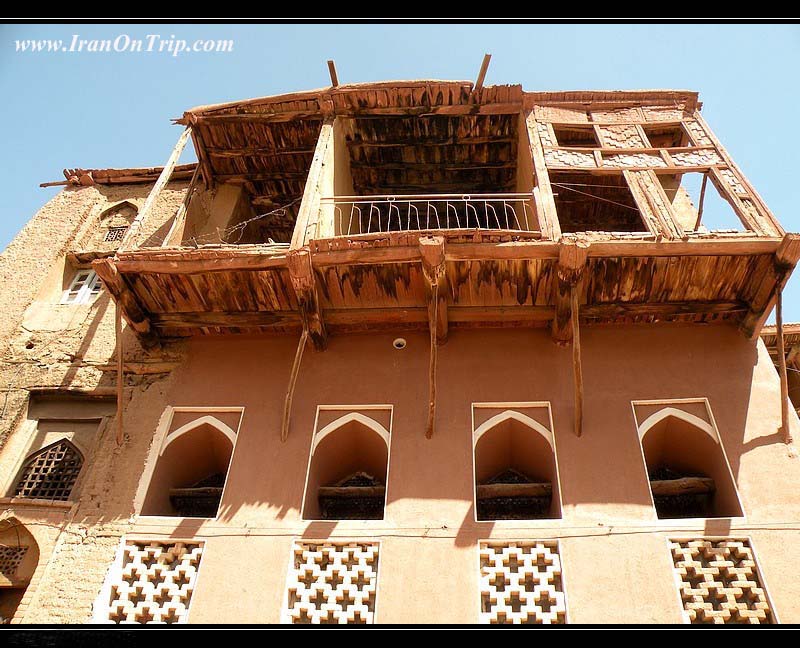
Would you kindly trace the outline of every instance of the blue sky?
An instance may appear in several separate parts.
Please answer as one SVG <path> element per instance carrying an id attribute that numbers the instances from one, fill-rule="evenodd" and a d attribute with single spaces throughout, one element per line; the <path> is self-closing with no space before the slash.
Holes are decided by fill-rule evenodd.
<path id="1" fill-rule="evenodd" d="M 521 83 L 526 90 L 678 88 L 700 91 L 705 118 L 787 230 L 800 232 L 800 212 L 796 206 L 798 145 L 786 126 L 795 125 L 800 96 L 797 72 L 800 61 L 800 25 L 148 25 L 4 25 L 0 27 L 0 87 L 4 118 L 0 124 L 5 162 L 0 179 L 0 249 L 5 246 L 36 210 L 58 191 L 38 188 L 40 182 L 64 179 L 60 171 L 66 167 L 125 167 L 162 165 L 180 132 L 169 120 L 192 106 L 325 86 L 330 84 L 325 60 L 335 58 L 341 83 L 424 78 L 474 80 L 484 52 L 493 54 L 486 83 Z M 232 53 L 185 53 L 176 57 L 158 52 L 17 53 L 16 39 L 72 39 L 73 33 L 84 39 L 144 38 L 149 34 L 186 39 L 233 39 Z M 785 319 L 800 321 L 800 279 L 793 277 L 785 296 Z"/>

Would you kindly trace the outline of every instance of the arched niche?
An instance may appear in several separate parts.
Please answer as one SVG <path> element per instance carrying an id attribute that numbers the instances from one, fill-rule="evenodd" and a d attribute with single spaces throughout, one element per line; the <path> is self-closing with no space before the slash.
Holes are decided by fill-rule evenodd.
<path id="1" fill-rule="evenodd" d="M 99 215 L 101 226 L 108 227 L 118 227 L 130 225 L 138 213 L 138 207 L 132 203 L 126 200 L 111 206 L 105 210 Z"/>
<path id="2" fill-rule="evenodd" d="M 638 429 L 657 516 L 664 519 L 686 518 L 738 517 L 743 514 L 732 475 L 716 431 L 708 422 L 687 412 L 672 407 L 663 409 L 649 416 Z"/>
<path id="3" fill-rule="evenodd" d="M 384 515 L 389 446 L 389 431 L 374 420 L 359 413 L 351 413 L 332 422 L 316 434 L 313 443 L 306 485 L 303 518 L 308 520 L 329 519 L 383 519 Z"/>
<path id="4" fill-rule="evenodd" d="M 40 554 L 37 542 L 26 526 L 14 517 L 0 520 L 0 624 L 7 624 L 12 620 L 24 596 L 38 565 Z"/>
<path id="5" fill-rule="evenodd" d="M 218 510 L 232 455 L 235 433 L 229 426 L 213 416 L 204 416 L 168 434 L 164 441 L 142 505 L 141 515 L 149 515 L 210 518 L 216 517 Z"/>
<path id="6" fill-rule="evenodd" d="M 475 486 L 476 490 L 476 516 L 479 521 L 506 519 L 545 519 L 560 518 L 561 514 L 555 453 L 552 435 L 548 429 L 533 419 L 519 412 L 509 410 L 492 417 L 474 431 Z"/>

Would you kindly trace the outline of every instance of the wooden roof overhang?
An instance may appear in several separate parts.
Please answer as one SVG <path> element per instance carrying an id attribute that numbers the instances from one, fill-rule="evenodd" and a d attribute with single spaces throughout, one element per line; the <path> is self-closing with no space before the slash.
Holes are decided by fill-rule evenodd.
<path id="1" fill-rule="evenodd" d="M 800 253 L 800 240 L 789 233 L 782 238 L 750 237 L 745 239 L 669 241 L 595 239 L 585 242 L 585 280 L 579 283 L 580 321 L 587 324 L 618 324 L 677 322 L 738 325 L 750 336 L 757 334 Z M 169 338 L 199 334 L 289 332 L 301 330 L 303 310 L 290 262 L 295 251 L 265 246 L 222 246 L 194 250 L 140 249 L 97 260 L 93 263 L 133 328 L 142 335 Z M 446 328 L 554 326 L 564 305 L 558 286 L 565 253 L 577 240 L 566 235 L 561 242 L 518 239 L 510 234 L 475 232 L 471 237 L 462 232 L 443 237 L 441 297 Z M 330 333 L 395 329 L 425 329 L 428 325 L 429 282 L 426 277 L 424 245 L 442 232 L 399 232 L 389 234 L 315 241 L 303 252 L 311 262 L 317 314 Z"/>

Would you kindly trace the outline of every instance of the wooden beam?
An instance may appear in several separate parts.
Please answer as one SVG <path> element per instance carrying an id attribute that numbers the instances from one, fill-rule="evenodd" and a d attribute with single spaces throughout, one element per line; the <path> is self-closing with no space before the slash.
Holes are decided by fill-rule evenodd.
<path id="1" fill-rule="evenodd" d="M 580 342 L 579 307 L 578 298 L 578 286 L 573 284 L 570 289 L 572 336 L 572 351 L 573 367 L 574 389 L 574 426 L 576 437 L 582 436 L 583 409 L 583 385 Z"/>
<path id="2" fill-rule="evenodd" d="M 318 497 L 354 498 L 373 497 L 379 497 L 383 498 L 385 495 L 385 486 L 353 486 L 349 487 L 323 486 L 318 488 Z"/>
<path id="3" fill-rule="evenodd" d="M 162 243 L 162 247 L 169 247 L 175 234 L 184 223 L 186 214 L 198 182 L 200 175 L 200 165 L 197 165 L 190 182 L 183 200 L 174 218 L 169 230 Z"/>
<path id="4" fill-rule="evenodd" d="M 304 330 L 308 332 L 316 351 L 324 350 L 327 344 L 327 335 L 317 293 L 315 274 L 311 264 L 311 252 L 307 249 L 291 250 L 288 259 L 288 266 L 291 282 L 298 300 L 300 315 Z"/>
<path id="5" fill-rule="evenodd" d="M 303 196 L 298 211 L 291 243 L 291 249 L 299 249 L 306 245 L 310 230 L 315 229 L 319 218 L 321 193 L 322 189 L 322 177 L 325 170 L 325 164 L 329 157 L 329 148 L 333 146 L 333 132 L 334 118 L 328 118 L 322 124 L 320 133 L 304 187 Z"/>
<path id="6" fill-rule="evenodd" d="M 479 500 L 505 497 L 552 497 L 552 485 L 549 483 L 498 483 L 496 484 L 478 484 L 476 487 L 476 495 Z"/>
<path id="7" fill-rule="evenodd" d="M 184 248 L 178 253 L 167 253 L 156 256 L 150 255 L 145 256 L 145 252 L 130 254 L 115 260 L 114 264 L 119 272 L 125 274 L 200 274 L 222 272 L 251 271 L 261 271 L 288 267 L 288 250 L 282 248 L 273 253 L 261 251 L 245 250 L 238 251 L 229 249 L 194 250 Z"/>
<path id="8" fill-rule="evenodd" d="M 554 283 L 554 291 L 553 302 L 555 306 L 555 314 L 552 325 L 552 335 L 555 342 L 562 345 L 567 344 L 572 337 L 573 332 L 571 306 L 572 287 L 576 285 L 580 279 L 587 264 L 589 246 L 586 241 L 571 235 L 562 237 L 560 244 L 557 271 L 557 279 Z"/>
<path id="9" fill-rule="evenodd" d="M 527 118 L 526 123 L 531 155 L 533 159 L 535 181 L 536 185 L 535 190 L 539 198 L 537 202 L 541 209 L 537 215 L 541 229 L 545 237 L 557 241 L 561 236 L 561 230 L 555 206 L 554 197 L 544 156 L 544 153 L 533 112 Z"/>
<path id="10" fill-rule="evenodd" d="M 800 257 L 800 234 L 787 233 L 783 238 L 775 253 L 774 265 L 770 270 L 770 275 L 762 280 L 760 288 L 752 300 L 750 306 L 750 311 L 740 325 L 741 330 L 749 339 L 754 340 L 759 336 L 762 327 L 776 303 L 778 296 L 784 288 L 790 276 Z"/>
<path id="11" fill-rule="evenodd" d="M 327 64 L 331 80 L 331 87 L 338 87 L 339 83 L 338 75 L 336 69 L 334 60 L 327 60 Z"/>
<path id="12" fill-rule="evenodd" d="M 147 198 L 142 208 L 134 219 L 120 244 L 118 251 L 123 251 L 135 244 L 135 238 L 145 219 L 152 209 L 162 190 L 168 182 L 184 148 L 190 137 L 192 130 L 192 126 L 187 126 L 181 134 L 158 178 Z"/>
<path id="13" fill-rule="evenodd" d="M 782 309 L 782 291 L 777 294 L 776 307 L 776 318 L 777 350 L 779 365 L 780 386 L 781 398 L 781 426 L 780 430 L 784 438 L 784 442 L 788 444 L 792 442 L 792 437 L 789 425 L 789 408 L 788 379 L 785 352 L 783 324 Z"/>
<path id="14" fill-rule="evenodd" d="M 704 199 L 707 186 L 708 178 L 708 173 L 704 173 L 701 188 L 696 221 L 693 229 L 697 230 L 701 223 L 704 206 Z"/>
<path id="15" fill-rule="evenodd" d="M 684 478 L 665 480 L 651 480 L 650 485 L 653 496 L 672 496 L 694 494 L 709 494 L 715 492 L 715 483 L 712 478 L 696 477 L 684 477 Z"/>
<path id="16" fill-rule="evenodd" d="M 473 91 L 477 91 L 482 89 L 488 69 L 491 58 L 491 54 L 487 54 L 484 55 L 479 71 L 473 90 Z"/>
<path id="17" fill-rule="evenodd" d="M 501 135 L 477 136 L 467 136 L 459 137 L 454 135 L 446 137 L 422 137 L 411 139 L 366 141 L 347 141 L 348 149 L 371 148 L 385 148 L 404 147 L 415 148 L 419 146 L 448 146 L 490 144 L 511 144 L 517 141 L 517 138 Z"/>
<path id="18" fill-rule="evenodd" d="M 300 148 L 253 147 L 233 147 L 229 148 L 215 147 L 207 147 L 206 152 L 210 157 L 221 158 L 254 157 L 275 157 L 295 155 L 312 155 L 315 149 L 306 147 Z"/>
<path id="19" fill-rule="evenodd" d="M 294 311 L 265 311 L 261 312 L 185 312 L 154 314 L 149 317 L 153 328 L 160 329 L 203 328 L 208 327 L 237 328 L 296 326 L 301 323 L 300 314 Z"/>
<path id="20" fill-rule="evenodd" d="M 92 262 L 92 267 L 106 286 L 116 303 L 117 308 L 121 310 L 130 326 L 140 335 L 147 336 L 152 332 L 148 317 L 138 303 L 133 293 L 111 259 L 103 258 Z"/>

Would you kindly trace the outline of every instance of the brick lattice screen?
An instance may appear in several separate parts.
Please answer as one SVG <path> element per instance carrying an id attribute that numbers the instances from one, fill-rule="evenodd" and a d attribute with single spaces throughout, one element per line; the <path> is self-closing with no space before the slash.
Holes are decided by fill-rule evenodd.
<path id="1" fill-rule="evenodd" d="M 480 542 L 480 579 L 481 605 L 480 622 L 486 624 L 562 624 L 566 622 L 566 606 L 563 586 L 561 565 L 557 541 Z"/>
<path id="2" fill-rule="evenodd" d="M 28 546 L 16 546 L 0 545 L 0 574 L 10 579 L 15 575 L 28 549 Z"/>
<path id="3" fill-rule="evenodd" d="M 159 623 L 186 623 L 189 606 L 195 585 L 203 551 L 203 544 L 177 542 L 173 543 L 128 541 L 124 543 L 121 567 L 117 565 L 112 579 L 108 604 L 108 619 L 115 623 L 136 623 L 140 624 Z"/>
<path id="4" fill-rule="evenodd" d="M 688 622 L 695 624 L 756 624 L 773 623 L 774 619 L 759 577 L 752 548 L 746 540 L 730 539 L 720 539 L 670 540 L 671 552 L 684 609 L 684 615 Z"/>
<path id="5" fill-rule="evenodd" d="M 304 543 L 296 542 L 293 551 L 293 561 L 288 580 L 287 607 L 284 618 L 286 622 L 296 624 L 366 624 L 374 622 L 376 596 L 379 547 L 377 543 Z"/>

